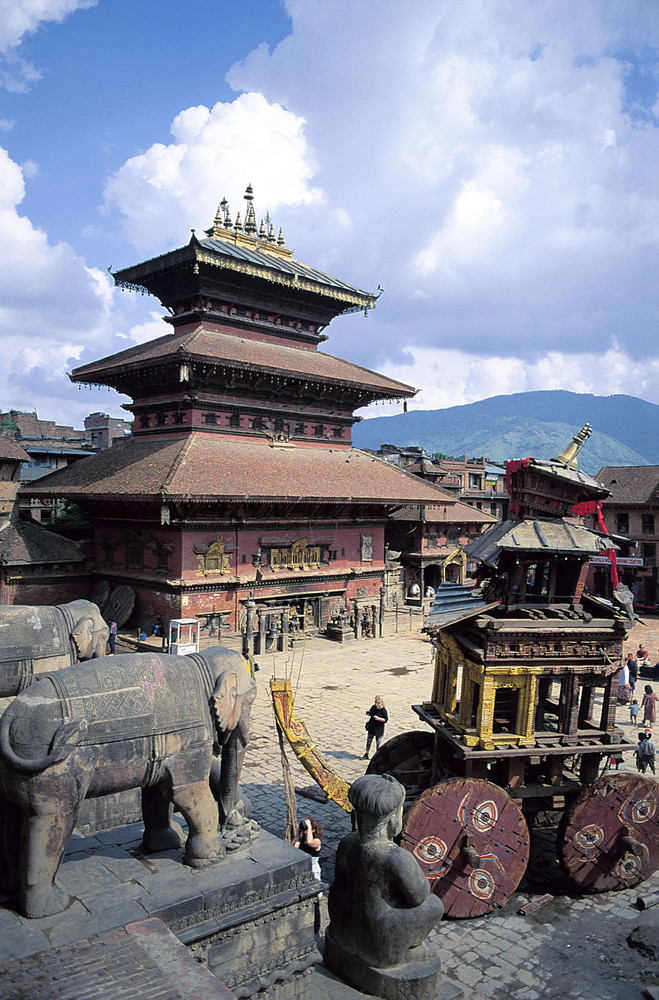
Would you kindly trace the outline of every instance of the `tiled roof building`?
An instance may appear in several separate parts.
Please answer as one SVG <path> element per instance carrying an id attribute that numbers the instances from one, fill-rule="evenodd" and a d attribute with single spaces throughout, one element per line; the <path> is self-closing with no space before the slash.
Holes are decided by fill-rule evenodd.
<path id="1" fill-rule="evenodd" d="M 635 596 L 637 605 L 655 607 L 659 602 L 658 574 L 659 520 L 659 466 L 602 467 L 596 476 L 612 494 L 603 501 L 603 514 L 608 530 L 616 535 L 620 550 L 617 560 L 620 580 L 627 585 Z M 594 561 L 591 565 L 588 585 L 592 592 L 610 597 L 610 581 L 605 567 Z M 596 527 L 595 520 L 591 518 L 592 524 Z"/>
<path id="2" fill-rule="evenodd" d="M 114 274 L 117 285 L 154 293 L 167 309 L 171 333 L 75 370 L 70 377 L 76 382 L 111 386 L 133 399 L 126 407 L 134 416 L 133 437 L 30 486 L 30 496 L 67 498 L 81 505 L 94 527 L 96 577 L 112 585 L 128 583 L 136 590 L 134 622 L 143 626 L 162 618 L 214 615 L 237 628 L 251 591 L 262 614 L 323 627 L 332 611 L 358 600 L 377 601 L 384 581 L 384 531 L 388 515 L 403 505 L 437 503 L 437 488 L 374 457 L 350 448 L 355 410 L 373 401 L 414 396 L 414 388 L 318 350 L 330 320 L 341 313 L 374 308 L 376 297 L 296 261 L 268 222 L 257 228 L 248 188 L 246 221 L 233 224 L 224 202 L 205 240 L 193 236 L 188 245 Z"/>
<path id="3" fill-rule="evenodd" d="M 20 464 L 29 460 L 29 455 L 18 441 L 0 432 L 0 604 L 53 604 L 80 597 L 80 589 L 90 585 L 84 578 L 84 554 L 75 542 L 48 531 L 38 524 L 20 517 L 17 495 L 20 484 Z"/>

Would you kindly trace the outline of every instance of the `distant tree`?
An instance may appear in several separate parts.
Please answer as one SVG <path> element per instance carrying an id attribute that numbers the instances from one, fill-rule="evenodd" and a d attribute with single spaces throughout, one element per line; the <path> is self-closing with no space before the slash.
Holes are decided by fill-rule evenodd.
<path id="1" fill-rule="evenodd" d="M 86 519 L 81 509 L 76 503 L 69 501 L 64 501 L 57 507 L 57 512 L 50 522 L 50 526 L 54 527 L 68 525 L 85 525 L 89 523 Z"/>
<path id="2" fill-rule="evenodd" d="M 7 413 L 0 424 L 0 433 L 2 433 L 8 437 L 16 437 L 19 433 L 19 427 L 12 419 L 10 413 Z"/>
<path id="3" fill-rule="evenodd" d="M 454 456 L 440 452 L 434 452 L 432 455 L 432 460 L 435 462 L 441 463 L 442 460 L 446 459 L 451 460 Z"/>

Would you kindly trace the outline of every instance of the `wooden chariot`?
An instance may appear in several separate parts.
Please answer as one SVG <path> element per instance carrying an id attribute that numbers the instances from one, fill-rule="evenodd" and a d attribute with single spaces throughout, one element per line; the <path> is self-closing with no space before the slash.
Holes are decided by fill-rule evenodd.
<path id="1" fill-rule="evenodd" d="M 557 847 L 560 864 L 581 891 L 593 893 L 632 887 L 647 878 L 659 865 L 658 784 L 654 778 L 611 770 L 634 745 L 615 726 L 618 680 L 624 639 L 633 616 L 625 587 L 617 586 L 613 602 L 583 593 L 589 557 L 616 549 L 600 518 L 601 531 L 588 530 L 574 517 L 576 504 L 600 505 L 607 489 L 576 468 L 576 453 L 590 432 L 587 425 L 560 457 L 545 463 L 531 459 L 507 465 L 511 518 L 492 527 L 466 550 L 469 557 L 480 560 L 482 571 L 477 588 L 454 584 L 441 585 L 425 626 L 436 648 L 434 680 L 430 701 L 411 707 L 430 730 L 403 734 L 384 744 L 369 763 L 370 773 L 391 773 L 405 785 L 408 805 L 401 842 L 417 859 L 450 918 L 478 916 L 504 904 L 518 886 L 529 860 L 530 833 L 539 814 L 560 812 Z"/>

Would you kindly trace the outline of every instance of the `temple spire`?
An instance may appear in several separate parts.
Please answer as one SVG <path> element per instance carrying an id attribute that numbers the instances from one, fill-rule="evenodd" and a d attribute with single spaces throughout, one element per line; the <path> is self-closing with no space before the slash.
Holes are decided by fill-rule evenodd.
<path id="1" fill-rule="evenodd" d="M 572 439 L 571 443 L 566 447 L 562 453 L 553 460 L 573 469 L 577 469 L 577 454 L 585 442 L 592 432 L 591 426 L 588 422 Z"/>

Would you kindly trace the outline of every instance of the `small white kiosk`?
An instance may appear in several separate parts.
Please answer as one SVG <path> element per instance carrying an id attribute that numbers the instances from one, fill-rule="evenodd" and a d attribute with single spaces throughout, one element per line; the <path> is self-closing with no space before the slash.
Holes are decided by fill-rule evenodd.
<path id="1" fill-rule="evenodd" d="M 195 618 L 189 619 L 175 619 L 170 621 L 169 626 L 169 653 L 173 655 L 184 655 L 197 652 L 199 648 L 199 621 Z"/>

